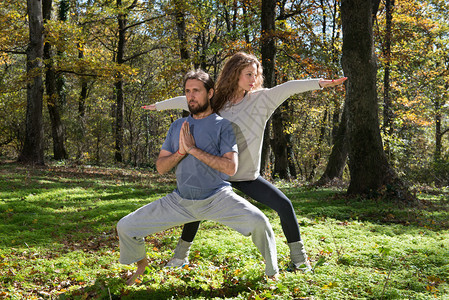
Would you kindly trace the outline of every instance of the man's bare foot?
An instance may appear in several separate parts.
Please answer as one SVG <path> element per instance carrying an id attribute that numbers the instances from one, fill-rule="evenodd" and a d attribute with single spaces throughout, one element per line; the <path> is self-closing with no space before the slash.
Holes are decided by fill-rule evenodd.
<path id="1" fill-rule="evenodd" d="M 129 286 L 139 282 L 138 277 L 143 275 L 147 266 L 148 266 L 148 262 L 146 258 L 137 262 L 137 269 L 135 273 L 128 279 L 127 284 Z"/>
<path id="2" fill-rule="evenodd" d="M 278 274 L 280 273 L 276 273 L 276 274 L 268 276 L 267 274 L 267 278 L 273 281 L 277 281 L 278 280 L 280 275 Z"/>

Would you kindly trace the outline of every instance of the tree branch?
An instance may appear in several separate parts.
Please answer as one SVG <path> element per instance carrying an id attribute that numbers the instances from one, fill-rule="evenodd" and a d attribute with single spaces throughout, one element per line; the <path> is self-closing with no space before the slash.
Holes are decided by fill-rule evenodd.
<path id="1" fill-rule="evenodd" d="M 161 15 L 147 19 L 143 20 L 143 21 L 132 24 L 129 25 L 125 27 L 125 31 L 126 30 L 130 28 L 138 26 L 147 22 L 148 22 L 161 18 L 165 17 L 165 15 Z"/>
<path id="2" fill-rule="evenodd" d="M 443 135 L 449 132 L 449 128 L 448 128 L 442 132 L 440 136 L 442 137 Z"/>
<path id="3" fill-rule="evenodd" d="M 0 49 L 0 53 L 4 53 L 17 54 L 25 55 L 26 53 L 26 51 L 20 51 L 10 50 L 6 50 Z"/>
<path id="4" fill-rule="evenodd" d="M 291 55 L 284 49 L 282 49 L 282 52 L 284 52 L 284 56 L 285 55 L 290 59 L 301 67 L 304 73 L 308 74 L 306 75 L 311 75 L 311 73 L 305 68 L 304 67 L 301 63 L 301 62 L 296 59 L 296 58 Z"/>
<path id="5" fill-rule="evenodd" d="M 169 48 L 166 46 L 154 46 L 150 49 L 133 55 L 123 60 L 123 62 L 126 62 L 136 58 L 140 56 L 148 53 L 154 50 L 161 49 Z"/>

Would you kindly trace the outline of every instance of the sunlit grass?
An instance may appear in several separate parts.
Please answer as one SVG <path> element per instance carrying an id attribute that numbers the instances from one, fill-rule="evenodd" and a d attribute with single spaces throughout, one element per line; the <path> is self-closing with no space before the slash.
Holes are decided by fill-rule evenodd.
<path id="1" fill-rule="evenodd" d="M 171 256 L 181 232 L 179 227 L 147 237 L 147 251 L 150 262 L 148 273 L 141 278 L 141 283 L 131 287 L 124 285 L 126 277 L 135 267 L 118 264 L 119 254 L 115 226 L 120 217 L 174 190 L 173 176 L 161 177 L 145 170 L 98 168 L 60 165 L 41 168 L 30 168 L 15 164 L 2 164 L 0 170 L 0 299 L 193 299 L 227 298 L 232 299 L 354 299 L 444 299 L 449 292 L 449 244 L 448 201 L 447 194 L 419 194 L 425 200 L 422 208 L 405 207 L 379 199 L 347 199 L 342 191 L 327 189 L 311 190 L 294 183 L 279 183 L 280 188 L 291 198 L 297 213 L 302 236 L 315 269 L 313 273 L 290 273 L 285 271 L 289 258 L 288 248 L 276 213 L 264 206 L 253 202 L 269 217 L 276 235 L 279 265 L 283 270 L 277 282 L 264 278 L 264 264 L 261 256 L 249 238 L 241 235 L 229 228 L 210 221 L 203 222 L 191 250 L 189 267 L 182 269 L 167 269 L 162 267 Z"/>

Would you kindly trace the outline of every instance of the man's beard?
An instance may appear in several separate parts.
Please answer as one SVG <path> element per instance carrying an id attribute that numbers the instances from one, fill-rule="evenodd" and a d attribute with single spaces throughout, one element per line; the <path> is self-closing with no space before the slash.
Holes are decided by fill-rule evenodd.
<path id="1" fill-rule="evenodd" d="M 199 103 L 195 101 L 198 105 L 199 106 L 195 108 L 191 107 L 190 102 L 189 105 L 188 105 L 190 113 L 195 115 L 201 113 L 205 111 L 209 108 L 210 104 L 209 101 L 205 101 L 207 102 L 203 105 L 200 105 Z"/>

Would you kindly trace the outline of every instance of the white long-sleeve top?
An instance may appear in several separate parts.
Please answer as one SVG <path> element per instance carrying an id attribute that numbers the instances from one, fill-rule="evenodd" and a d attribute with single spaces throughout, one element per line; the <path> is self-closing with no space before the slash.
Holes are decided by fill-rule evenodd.
<path id="1" fill-rule="evenodd" d="M 269 89 L 262 89 L 249 93 L 239 102 L 235 104 L 229 103 L 218 113 L 224 118 L 229 120 L 233 125 L 236 135 L 239 154 L 239 159 L 238 170 L 235 175 L 229 178 L 229 181 L 248 181 L 256 179 L 260 174 L 260 166 L 263 137 L 266 123 L 274 111 L 286 100 L 292 95 L 308 91 L 320 89 L 319 79 L 310 79 L 306 80 L 295 80 L 289 81 Z M 185 96 L 180 96 L 156 103 L 156 110 L 177 109 L 188 110 L 188 104 Z"/>

